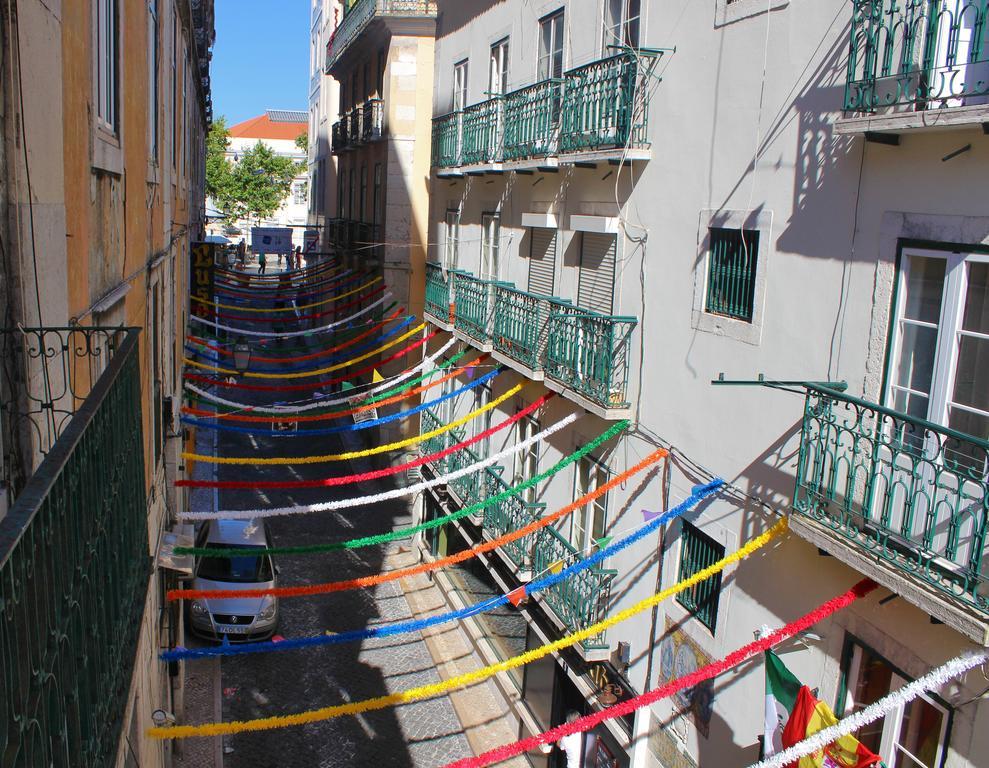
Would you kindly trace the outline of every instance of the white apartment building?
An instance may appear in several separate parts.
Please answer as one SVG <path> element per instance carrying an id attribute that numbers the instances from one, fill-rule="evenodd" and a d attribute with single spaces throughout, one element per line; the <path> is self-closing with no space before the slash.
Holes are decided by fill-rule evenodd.
<path id="1" fill-rule="evenodd" d="M 537 414 L 425 471 L 437 475 L 488 456 L 576 413 L 576 423 L 494 471 L 462 479 L 425 497 L 426 518 L 448 513 L 546 470 L 624 418 L 630 426 L 603 448 L 525 492 L 424 538 L 425 557 L 450 554 L 556 511 L 663 446 L 670 457 L 526 540 L 436 574 L 453 606 L 508 592 L 561 561 L 570 563 L 639 528 L 646 512 L 672 507 L 713 476 L 727 480 L 726 490 L 578 579 L 510 608 L 466 620 L 485 662 L 515 655 L 626 608 L 734 551 L 787 515 L 790 533 L 715 578 L 617 626 L 595 641 L 498 677 L 497 685 L 522 736 L 558 725 L 570 710 L 590 712 L 683 675 L 804 614 L 868 576 L 881 588 L 776 649 L 790 670 L 842 718 L 964 651 L 989 645 L 987 456 L 989 429 L 989 5 L 985 0 L 818 0 L 812 3 L 783 0 L 480 0 L 440 3 L 435 44 L 432 159 L 425 317 L 439 334 L 427 355 L 451 338 L 504 373 L 424 415 L 423 431 L 468 413 L 524 382 L 523 391 L 461 429 L 427 443 L 428 454 L 498 423 L 549 391 L 556 394 Z M 596 729 L 595 766 L 745 766 L 758 761 L 763 730 L 764 665 L 757 659 L 706 684 Z M 976 670 L 858 734 L 890 766 L 984 766 L 989 749 L 989 710 L 984 673 Z M 557 765 L 557 753 L 526 757 L 535 766 Z M 462 375 L 446 391 L 470 385 L 477 376 Z"/>
<path id="2" fill-rule="evenodd" d="M 296 144 L 297 137 L 308 134 L 307 112 L 290 110 L 278 110 L 268 109 L 264 114 L 233 125 L 229 130 L 229 143 L 225 156 L 231 163 L 237 163 L 244 152 L 260 143 L 265 144 L 277 155 L 289 158 L 300 165 L 300 169 L 280 207 L 260 224 L 267 227 L 293 227 L 293 243 L 299 246 L 303 245 L 304 230 L 308 220 L 309 201 L 309 179 L 307 174 L 308 154 Z M 259 224 L 256 220 L 249 221 L 245 219 L 227 223 L 225 234 L 235 239 L 241 235 L 249 240 L 250 228 Z"/>

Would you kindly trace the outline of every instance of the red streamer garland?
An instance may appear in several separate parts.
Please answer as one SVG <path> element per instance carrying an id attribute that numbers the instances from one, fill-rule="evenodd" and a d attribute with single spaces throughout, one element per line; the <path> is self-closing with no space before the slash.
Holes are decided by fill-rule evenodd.
<path id="1" fill-rule="evenodd" d="M 428 456 L 424 456 L 403 464 L 363 473 L 311 480 L 287 481 L 224 481 L 178 480 L 173 484 L 177 487 L 239 489 L 248 488 L 282 489 L 295 488 L 326 487 L 363 482 L 399 473 L 408 469 L 437 461 L 457 451 L 481 441 L 512 425 L 540 407 L 554 395 L 550 392 L 544 395 L 500 424 L 493 426 L 471 438 Z"/>
<path id="2" fill-rule="evenodd" d="M 399 358 L 412 351 L 422 346 L 441 332 L 438 328 L 421 339 L 399 350 L 388 357 L 373 363 L 353 372 L 327 380 L 293 385 L 259 385 L 230 382 L 225 379 L 211 377 L 188 373 L 183 374 L 184 379 L 227 388 L 254 391 L 271 391 L 275 392 L 309 390 L 321 388 L 348 380 L 372 371 L 377 367 Z"/>
<path id="3" fill-rule="evenodd" d="M 878 585 L 866 577 L 845 593 L 828 601 L 809 613 L 760 639 L 738 649 L 722 659 L 646 693 L 595 713 L 561 725 L 540 734 L 505 745 L 473 757 L 449 763 L 443 768 L 481 768 L 537 748 L 541 745 L 553 743 L 566 736 L 587 731 L 605 721 L 630 714 L 634 711 L 712 678 L 767 650 L 782 641 L 810 627 L 872 592 Z"/>

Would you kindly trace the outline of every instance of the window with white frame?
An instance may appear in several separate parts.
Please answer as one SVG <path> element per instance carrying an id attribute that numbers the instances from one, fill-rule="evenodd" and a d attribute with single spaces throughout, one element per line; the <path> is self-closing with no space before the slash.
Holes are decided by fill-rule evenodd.
<path id="1" fill-rule="evenodd" d="M 563 74 L 564 56 L 564 10 L 560 9 L 540 20 L 539 49 L 537 79 L 561 78 Z"/>
<path id="2" fill-rule="evenodd" d="M 307 185 L 305 181 L 297 181 L 292 185 L 293 204 L 298 205 L 304 205 L 307 200 Z"/>
<path id="3" fill-rule="evenodd" d="M 460 226 L 460 214 L 459 210 L 453 209 L 446 210 L 445 225 L 444 250 L 444 267 L 447 269 L 457 269 L 459 250 Z"/>
<path id="4" fill-rule="evenodd" d="M 500 215 L 495 213 L 482 214 L 482 232 L 480 277 L 484 280 L 499 280 L 500 222 Z"/>
<path id="5" fill-rule="evenodd" d="M 149 93 L 149 150 L 152 163 L 158 164 L 160 95 L 158 74 L 159 62 L 159 19 L 158 0 L 148 0 L 148 39 Z"/>
<path id="6" fill-rule="evenodd" d="M 604 52 L 605 57 L 616 52 L 608 47 L 620 46 L 625 47 L 638 47 L 641 15 L 641 0 L 605 0 L 604 39 Z"/>
<path id="7" fill-rule="evenodd" d="M 922 692 L 918 697 L 898 707 L 883 719 L 864 727 L 854 735 L 867 748 L 879 756 L 889 768 L 940 768 L 944 754 L 950 710 L 937 696 Z M 877 653 L 855 639 L 849 638 L 843 659 L 844 701 L 839 703 L 842 717 L 848 717 L 909 683 L 910 679 Z"/>
<path id="8" fill-rule="evenodd" d="M 96 47 L 96 68 L 95 87 L 96 114 L 101 126 L 115 134 L 119 126 L 120 68 L 119 58 L 120 36 L 120 20 L 118 0 L 95 0 Z"/>
<path id="9" fill-rule="evenodd" d="M 607 522 L 607 504 L 608 494 L 605 493 L 585 504 L 571 515 L 570 542 L 583 553 L 588 554 L 598 549 L 596 542 L 605 535 Z M 610 471 L 604 463 L 589 456 L 584 456 L 578 462 L 575 469 L 575 483 L 574 498 L 579 499 L 606 484 L 610 478 Z"/>
<path id="10" fill-rule="evenodd" d="M 940 251 L 904 247 L 901 256 L 895 304 L 895 318 L 889 356 L 887 405 L 906 414 L 940 424 L 981 439 L 989 438 L 989 254 Z"/>
<path id="11" fill-rule="evenodd" d="M 468 60 L 458 61 L 454 66 L 453 97 L 452 101 L 453 105 L 453 111 L 462 111 L 467 104 L 468 72 Z"/>
<path id="12" fill-rule="evenodd" d="M 501 95 L 508 92 L 509 42 L 507 37 L 491 46 L 489 66 L 489 75 L 488 92 L 492 95 Z"/>
<path id="13" fill-rule="evenodd" d="M 538 474 L 539 458 L 539 442 L 532 444 L 523 451 L 515 454 L 513 461 L 513 485 L 517 485 L 526 481 Z M 536 435 L 539 431 L 539 424 L 534 418 L 528 416 L 516 422 L 516 445 Z M 522 492 L 521 497 L 528 505 L 536 502 L 536 488 L 534 483 Z"/>

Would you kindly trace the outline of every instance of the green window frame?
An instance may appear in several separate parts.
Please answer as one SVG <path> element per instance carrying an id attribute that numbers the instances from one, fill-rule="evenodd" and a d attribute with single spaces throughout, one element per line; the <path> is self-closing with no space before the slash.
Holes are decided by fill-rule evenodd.
<path id="1" fill-rule="evenodd" d="M 690 577 L 725 557 L 725 547 L 690 523 L 683 520 L 680 538 L 680 558 L 678 582 Z M 719 573 L 678 594 L 676 601 L 713 633 L 716 628 L 718 612 L 718 604 L 721 591 L 722 573 Z"/>
<path id="2" fill-rule="evenodd" d="M 751 323 L 753 318 L 760 232 L 756 230 L 710 227 L 709 232 L 709 260 L 705 311 Z"/>

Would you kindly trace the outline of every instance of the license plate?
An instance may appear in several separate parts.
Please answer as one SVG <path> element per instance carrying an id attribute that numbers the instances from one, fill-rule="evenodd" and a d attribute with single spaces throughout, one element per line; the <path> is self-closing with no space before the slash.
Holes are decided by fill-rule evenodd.
<path id="1" fill-rule="evenodd" d="M 241 626 L 239 625 L 224 625 L 216 624 L 216 631 L 220 634 L 248 634 L 251 630 L 250 626 L 246 625 Z"/>

